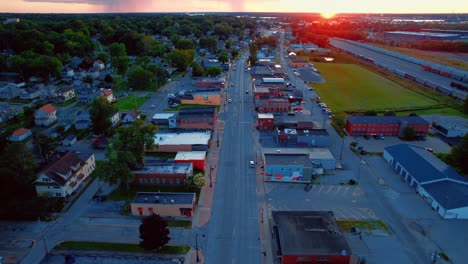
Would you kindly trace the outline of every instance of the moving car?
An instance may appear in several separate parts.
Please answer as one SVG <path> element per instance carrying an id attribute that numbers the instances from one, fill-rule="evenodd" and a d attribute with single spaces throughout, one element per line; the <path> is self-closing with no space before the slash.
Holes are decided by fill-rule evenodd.
<path id="1" fill-rule="evenodd" d="M 249 161 L 249 167 L 253 168 L 254 166 L 255 168 L 255 164 L 254 161 Z"/>
<path id="2" fill-rule="evenodd" d="M 231 103 L 232 101 L 232 99 L 228 99 L 228 102 Z"/>

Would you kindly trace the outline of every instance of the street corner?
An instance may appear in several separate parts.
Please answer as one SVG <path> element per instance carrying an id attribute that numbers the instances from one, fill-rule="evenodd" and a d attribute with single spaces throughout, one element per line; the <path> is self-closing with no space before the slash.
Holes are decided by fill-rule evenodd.
<path id="1" fill-rule="evenodd" d="M 194 221 L 193 225 L 198 227 L 202 227 L 208 223 L 211 217 L 211 208 L 201 208 L 200 207 L 199 212 L 197 219 Z"/>

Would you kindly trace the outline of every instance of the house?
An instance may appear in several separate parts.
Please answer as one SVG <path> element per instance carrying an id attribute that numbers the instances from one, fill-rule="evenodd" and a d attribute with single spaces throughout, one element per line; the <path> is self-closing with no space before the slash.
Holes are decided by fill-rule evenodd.
<path id="1" fill-rule="evenodd" d="M 32 135 L 32 131 L 28 129 L 24 128 L 20 128 L 16 130 L 15 130 L 9 138 L 11 141 L 15 142 L 19 142 L 24 140 Z"/>
<path id="2" fill-rule="evenodd" d="M 118 126 L 120 122 L 120 113 L 121 112 L 117 111 L 115 113 L 110 116 L 110 118 L 109 118 L 112 125 L 114 127 Z"/>
<path id="3" fill-rule="evenodd" d="M 179 193 L 157 192 L 138 192 L 131 203 L 130 208 L 133 216 L 148 216 L 153 214 L 157 214 L 163 217 L 190 217 L 194 215 L 196 204 L 196 197 L 195 193 Z"/>
<path id="4" fill-rule="evenodd" d="M 91 76 L 94 80 L 95 79 L 99 78 L 100 72 L 99 67 L 91 67 L 86 73 L 85 75 Z"/>
<path id="5" fill-rule="evenodd" d="M 95 159 L 94 154 L 86 153 L 79 153 L 67 152 L 66 154 L 51 164 L 42 172 L 38 176 L 35 182 L 36 190 L 39 195 L 46 195 L 50 197 L 67 197 L 77 190 L 80 186 L 89 176 L 95 169 Z"/>
<path id="6" fill-rule="evenodd" d="M 57 89 L 57 87 L 53 85 L 46 85 L 40 89 L 40 99 L 45 102 L 48 102 L 54 100 L 55 96 L 56 96 L 55 93 Z"/>
<path id="7" fill-rule="evenodd" d="M 66 146 L 70 146 L 76 143 L 77 142 L 77 138 L 76 135 L 71 134 L 67 136 L 63 141 L 63 145 Z"/>
<path id="8" fill-rule="evenodd" d="M 100 96 L 102 96 L 106 98 L 109 102 L 113 102 L 114 100 L 114 98 L 113 93 L 111 89 L 109 89 L 103 88 L 105 89 L 101 89 Z"/>
<path id="9" fill-rule="evenodd" d="M 100 95 L 100 91 L 98 89 L 91 87 L 89 84 L 85 83 L 80 86 L 80 87 L 76 89 L 77 103 L 79 105 L 85 105 L 92 102 L 92 101 Z"/>
<path id="10" fill-rule="evenodd" d="M 169 128 L 189 129 L 210 130 L 214 130 L 217 120 L 217 112 L 216 107 L 203 107 L 199 108 L 185 108 L 180 110 L 179 113 L 175 116 L 176 120 L 176 124 L 172 124 L 174 123 L 170 121 Z"/>
<path id="11" fill-rule="evenodd" d="M 91 121 L 90 116 L 89 109 L 84 110 L 80 111 L 77 113 L 76 122 L 74 123 L 75 129 L 80 130 L 86 129 L 90 127 L 91 127 Z"/>
<path id="12" fill-rule="evenodd" d="M 15 83 L 3 83 L 0 87 L 0 98 L 8 100 L 10 100 L 14 98 L 19 97 L 22 91 Z"/>
<path id="13" fill-rule="evenodd" d="M 401 137 L 404 136 L 405 129 L 409 127 L 413 128 L 416 136 L 421 137 L 427 136 L 430 125 L 429 122 L 418 116 L 352 116 L 347 118 L 345 128 L 348 134 L 352 136 L 367 135 L 376 135 L 380 134 L 392 136 L 397 136 Z"/>
<path id="14" fill-rule="evenodd" d="M 57 111 L 53 105 L 51 104 L 46 104 L 35 111 L 34 116 L 34 118 L 36 126 L 47 126 L 51 124 L 57 120 L 57 116 L 56 115 Z"/>
<path id="15" fill-rule="evenodd" d="M 351 255 L 351 251 L 349 245 L 336 222 L 336 219 L 332 211 L 272 211 L 272 222 L 273 244 L 277 256 L 280 260 L 282 264 L 299 264 L 303 263 L 318 264 L 324 263 L 335 264 L 359 264 L 359 257 Z"/>
<path id="16" fill-rule="evenodd" d="M 16 108 L 8 103 L 4 102 L 0 102 L 0 123 L 2 123 L 6 122 L 10 120 L 16 116 L 18 112 Z"/>
<path id="17" fill-rule="evenodd" d="M 130 124 L 136 121 L 139 117 L 139 113 L 135 110 L 133 109 L 126 113 L 123 113 L 122 118 L 122 123 L 125 124 Z"/>
<path id="18" fill-rule="evenodd" d="M 468 219 L 468 200 L 466 195 L 468 192 L 468 181 L 442 161 L 424 148 L 419 147 L 407 144 L 399 144 L 384 148 L 384 153 L 383 157 L 404 181 L 412 188 L 444 219 Z"/>
<path id="19" fill-rule="evenodd" d="M 169 121 L 172 117 L 174 121 L 174 127 L 177 126 L 175 116 L 178 114 L 174 112 L 165 112 L 163 113 L 155 113 L 152 118 L 152 123 L 156 125 L 161 129 L 162 128 L 169 128 Z"/>
<path id="20" fill-rule="evenodd" d="M 105 63 L 100 60 L 98 60 L 93 63 L 93 67 L 98 68 L 96 69 L 102 70 L 106 68 Z"/>
<path id="21" fill-rule="evenodd" d="M 219 90 L 215 90 L 211 89 L 212 90 L 202 90 L 192 91 L 190 95 L 185 95 L 182 97 L 180 99 L 181 104 L 191 104 L 204 105 L 208 105 L 219 106 L 221 103 L 221 95 Z"/>
<path id="22" fill-rule="evenodd" d="M 54 101 L 57 102 L 61 103 L 66 102 L 74 98 L 75 96 L 75 90 L 73 87 L 69 86 L 63 86 L 65 87 L 61 87 L 55 90 L 55 96 Z"/>
<path id="23" fill-rule="evenodd" d="M 166 185 L 171 186 L 177 185 L 178 186 L 183 186 L 185 183 L 187 178 L 193 175 L 193 167 L 191 163 L 184 162 L 186 163 L 164 163 L 147 165 L 140 170 L 131 172 L 135 175 L 132 184 L 137 185 L 141 185 L 162 186 Z"/>
<path id="24" fill-rule="evenodd" d="M 258 113 L 257 116 L 257 129 L 262 130 L 274 130 L 275 124 L 275 119 L 273 114 L 271 113 Z"/>
<path id="25" fill-rule="evenodd" d="M 154 137 L 154 143 L 155 147 L 151 150 L 146 150 L 153 152 L 167 152 L 190 151 L 205 151 L 208 149 L 211 136 L 211 132 L 208 131 L 204 132 L 182 132 L 178 133 L 157 131 Z"/>
<path id="26" fill-rule="evenodd" d="M 178 151 L 174 159 L 174 163 L 190 163 L 192 164 L 194 169 L 202 170 L 205 171 L 206 162 L 206 158 L 207 154 L 206 151 Z"/>
<path id="27" fill-rule="evenodd" d="M 40 91 L 43 86 L 45 86 L 42 84 L 38 84 L 40 85 L 36 85 L 33 87 L 23 89 L 20 94 L 20 99 L 25 100 L 31 100 L 40 97 L 41 93 Z"/>

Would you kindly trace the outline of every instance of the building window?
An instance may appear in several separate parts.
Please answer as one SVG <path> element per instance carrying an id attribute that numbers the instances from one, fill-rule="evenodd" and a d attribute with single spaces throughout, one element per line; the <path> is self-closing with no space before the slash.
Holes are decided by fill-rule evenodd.
<path id="1" fill-rule="evenodd" d="M 180 179 L 176 179 L 176 183 L 179 184 L 180 184 Z"/>
<path id="2" fill-rule="evenodd" d="M 60 187 L 58 186 L 54 186 L 54 189 L 60 189 Z"/>
<path id="3" fill-rule="evenodd" d="M 42 178 L 43 182 L 49 182 L 52 180 L 48 179 L 50 178 L 44 177 Z"/>
<path id="4" fill-rule="evenodd" d="M 150 183 L 154 184 L 152 183 L 154 183 L 154 179 L 152 178 L 150 178 Z"/>
<path id="5" fill-rule="evenodd" d="M 139 181 L 141 183 L 143 183 L 143 178 L 140 178 Z"/>
<path id="6" fill-rule="evenodd" d="M 166 183 L 166 179 L 164 177 L 162 180 L 163 185 L 164 184 Z"/>
<path id="7" fill-rule="evenodd" d="M 170 184 L 173 184 L 174 182 L 174 180 L 172 178 L 169 180 Z"/>
<path id="8" fill-rule="evenodd" d="M 57 197 L 61 197 L 63 195 L 60 193 L 55 193 Z"/>

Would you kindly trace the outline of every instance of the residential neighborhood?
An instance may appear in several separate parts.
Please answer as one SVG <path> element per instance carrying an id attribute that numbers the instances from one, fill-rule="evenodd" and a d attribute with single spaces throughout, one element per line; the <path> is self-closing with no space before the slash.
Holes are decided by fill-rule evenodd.
<path id="1" fill-rule="evenodd" d="M 468 119 L 466 93 L 459 89 L 468 77 L 468 71 L 447 67 L 447 73 L 463 75 L 457 79 L 425 68 L 429 62 L 391 53 L 381 47 L 380 32 L 360 40 L 360 27 L 349 26 L 349 34 L 335 35 L 335 23 L 321 17 L 196 14 L 135 14 L 99 16 L 50 15 L 64 20 L 60 23 L 43 15 L 22 15 L 14 20 L 4 13 L 0 33 L 13 44 L 1 43 L 0 94 L 0 184 L 6 201 L 0 210 L 0 263 L 297 263 L 462 263 L 468 256 L 463 248 L 468 225 L 468 184 L 466 156 L 468 147 Z M 388 25 L 376 15 L 351 21 L 373 30 L 373 22 Z M 415 68 L 421 81 L 411 78 Z M 317 34 L 315 27 L 319 22 L 322 28 Z"/>

